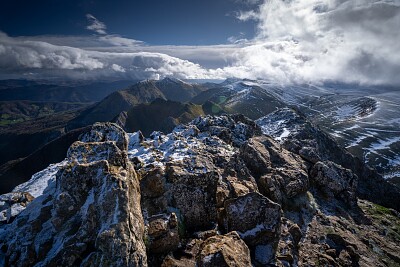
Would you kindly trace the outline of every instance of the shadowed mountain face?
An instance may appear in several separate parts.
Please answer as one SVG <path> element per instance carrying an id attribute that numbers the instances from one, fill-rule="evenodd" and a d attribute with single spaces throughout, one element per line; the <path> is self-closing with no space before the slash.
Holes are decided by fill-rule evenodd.
<path id="1" fill-rule="evenodd" d="M 185 104 L 173 101 L 167 101 L 162 99 L 158 99 L 149 104 L 141 104 L 134 107 L 127 112 L 127 117 L 125 125 L 122 125 L 126 131 L 131 132 L 140 130 L 144 135 L 148 136 L 154 131 L 170 132 L 176 126 L 182 123 L 186 123 L 197 117 L 205 114 L 202 106 L 189 103 Z"/>
<path id="2" fill-rule="evenodd" d="M 158 98 L 166 99 L 164 95 L 155 85 L 155 81 L 145 81 L 133 85 L 123 90 L 118 91 L 111 94 L 98 103 L 84 111 L 76 118 L 69 123 L 68 128 L 73 129 L 99 122 L 110 121 L 120 113 L 128 110 L 135 105 L 143 103 L 148 103 Z"/>
<path id="3" fill-rule="evenodd" d="M 70 129 L 84 126 L 99 122 L 110 121 L 122 112 L 127 111 L 134 106 L 140 104 L 149 103 L 156 99 L 160 99 L 184 102 L 188 101 L 198 93 L 207 89 L 199 85 L 192 85 L 176 79 L 166 78 L 160 81 L 148 80 L 137 83 L 123 90 L 115 92 L 85 111 L 81 114 L 69 124 Z"/>
<path id="4" fill-rule="evenodd" d="M 16 186 L 30 179 L 33 174 L 45 168 L 50 164 L 62 161 L 65 157 L 68 149 L 71 144 L 76 141 L 81 133 L 88 129 L 82 128 L 84 129 L 77 129 L 67 133 L 54 140 L 47 143 L 25 158 L 21 158 L 17 160 L 7 162 L 7 163 L 0 166 L 0 193 L 5 193 L 11 191 Z"/>
<path id="5" fill-rule="evenodd" d="M 43 117 L 33 120 L 31 120 L 6 127 L 0 128 L 0 165 L 8 161 L 27 156 L 39 148 L 51 141 L 56 139 L 66 133 L 65 128 L 69 121 L 77 116 L 80 111 L 72 111 L 60 112 L 53 115 Z"/>

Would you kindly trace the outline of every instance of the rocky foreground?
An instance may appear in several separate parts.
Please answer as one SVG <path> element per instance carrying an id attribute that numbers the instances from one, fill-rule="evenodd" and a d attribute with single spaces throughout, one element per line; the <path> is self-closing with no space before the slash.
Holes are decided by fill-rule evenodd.
<path id="1" fill-rule="evenodd" d="M 285 108 L 256 122 L 239 115 L 199 117 L 188 124 L 179 126 L 170 134 L 155 132 L 147 139 L 140 132 L 128 134 L 116 125 L 109 123 L 95 124 L 71 146 L 66 159 L 34 175 L 30 181 L 15 188 L 13 192 L 0 196 L 0 264 L 8 266 L 256 266 L 400 266 L 400 191 L 389 185 L 377 174 L 338 146 L 332 139 L 295 112 Z M 384 208 L 373 201 L 389 207 Z"/>

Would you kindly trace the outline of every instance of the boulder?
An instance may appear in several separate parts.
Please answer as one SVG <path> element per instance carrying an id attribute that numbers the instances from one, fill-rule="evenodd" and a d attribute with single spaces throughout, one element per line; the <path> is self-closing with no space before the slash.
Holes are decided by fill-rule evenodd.
<path id="1" fill-rule="evenodd" d="M 149 218 L 147 228 L 148 240 L 146 244 L 150 252 L 158 254 L 163 253 L 167 253 L 175 250 L 178 248 L 180 241 L 178 230 L 178 221 L 177 217 L 175 213 L 169 214 L 162 214 Z"/>
<path id="2" fill-rule="evenodd" d="M 224 206 L 224 226 L 228 232 L 232 231 L 236 231 L 239 235 L 254 252 L 255 250 L 255 260 L 264 265 L 274 259 L 274 252 L 278 243 L 280 233 L 281 219 L 282 213 L 280 205 L 272 201 L 260 194 L 255 192 L 252 192 L 234 199 L 226 200 Z"/>
<path id="3" fill-rule="evenodd" d="M 311 179 L 318 187 L 322 191 L 329 196 L 338 198 L 344 201 L 348 204 L 355 204 L 356 200 L 356 191 L 358 179 L 357 175 L 353 174 L 352 170 L 346 169 L 339 165 L 330 161 L 326 161 L 324 162 L 317 162 L 312 168 L 310 172 Z"/>
<path id="4" fill-rule="evenodd" d="M 96 123 L 91 126 L 89 130 L 79 136 L 79 140 L 86 143 L 95 142 L 99 142 L 112 141 L 116 142 L 116 146 L 123 151 L 127 150 L 128 146 L 128 137 L 124 130 L 121 127 L 114 123 L 104 122 L 106 123 Z"/>
<path id="5" fill-rule="evenodd" d="M 277 260 L 282 263 L 283 266 L 292 265 L 298 261 L 298 245 L 303 235 L 301 230 L 299 226 L 293 222 L 285 218 L 282 218 L 282 222 L 281 229 L 280 238 L 276 252 Z"/>
<path id="6" fill-rule="evenodd" d="M 293 153 L 283 148 L 271 138 L 267 136 L 258 136 L 250 139 L 240 148 L 240 155 L 256 179 L 261 193 L 273 200 L 279 203 L 285 203 L 288 198 L 292 198 L 304 192 L 308 189 L 308 176 L 306 166 L 301 158 Z"/>
<path id="7" fill-rule="evenodd" d="M 251 262 L 250 253 L 249 249 L 243 240 L 240 239 L 239 235 L 235 232 L 231 232 L 225 235 L 218 235 L 211 237 L 207 239 L 201 244 L 197 262 L 197 266 L 201 267 L 224 266 L 230 267 L 251 266 Z"/>

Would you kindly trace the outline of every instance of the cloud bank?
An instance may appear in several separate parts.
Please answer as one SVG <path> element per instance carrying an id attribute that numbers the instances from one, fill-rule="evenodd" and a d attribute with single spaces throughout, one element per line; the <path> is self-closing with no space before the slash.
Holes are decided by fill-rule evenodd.
<path id="1" fill-rule="evenodd" d="M 245 72 L 249 69 L 253 69 L 253 77 L 272 77 L 283 81 L 310 82 L 330 80 L 336 81 L 381 84 L 400 84 L 400 78 L 398 74 L 400 70 L 400 32 L 398 28 L 400 24 L 400 2 L 385 0 L 297 0 L 289 1 L 271 0 L 263 3 L 256 11 L 252 10 L 240 13 L 238 19 L 255 19 L 258 23 L 258 31 L 254 44 L 238 51 L 236 67 Z"/>
<path id="2" fill-rule="evenodd" d="M 229 38 L 229 43 L 211 46 L 151 46 L 139 41 L 115 35 L 107 34 L 105 24 L 88 13 L 87 18 L 89 22 L 88 29 L 97 34 L 92 36 L 56 36 L 10 37 L 0 31 L 0 62 L 1 78 L 31 75 L 35 77 L 64 77 L 76 79 L 109 79 L 130 78 L 141 79 L 171 76 L 186 79 L 222 79 L 228 77 L 259 79 L 265 79 L 281 83 L 317 83 L 327 81 L 350 82 L 370 84 L 379 84 L 400 85 L 400 32 L 398 28 L 400 24 L 400 2 L 387 0 L 294 0 L 290 1 L 276 0 L 254 1 L 248 7 L 254 9 L 238 11 L 238 20 L 254 20 L 257 25 L 257 33 L 252 40 L 240 39 L 240 36 Z"/>
<path id="3" fill-rule="evenodd" d="M 63 77 L 76 79 L 117 78 L 124 78 L 141 79 L 152 78 L 158 76 L 175 76 L 181 78 L 207 78 L 211 77 L 208 71 L 197 64 L 161 53 L 141 52 L 115 52 L 93 51 L 74 47 L 53 45 L 46 42 L 38 41 L 23 41 L 12 38 L 4 34 L 0 34 L 0 67 L 3 75 L 9 74 L 32 75 L 38 75 L 42 78 L 47 77 Z"/>

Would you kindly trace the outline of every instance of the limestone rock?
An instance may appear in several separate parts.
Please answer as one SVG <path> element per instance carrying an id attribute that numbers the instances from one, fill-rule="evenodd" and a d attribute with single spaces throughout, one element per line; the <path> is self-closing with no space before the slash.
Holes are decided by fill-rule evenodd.
<path id="1" fill-rule="evenodd" d="M 105 122 L 106 123 L 96 123 L 91 126 L 90 130 L 80 135 L 79 140 L 86 143 L 93 142 L 97 142 L 114 141 L 117 147 L 123 151 L 126 151 L 128 147 L 128 137 L 121 127 L 120 128 L 117 124 Z"/>
<path id="2" fill-rule="evenodd" d="M 261 128 L 253 121 L 249 119 L 242 115 L 223 115 L 221 116 L 212 116 L 200 117 L 194 120 L 193 124 L 197 126 L 199 130 L 204 132 L 207 131 L 223 140 L 224 142 L 238 146 L 242 145 L 247 139 L 255 135 L 261 135 Z"/>
<path id="3" fill-rule="evenodd" d="M 303 235 L 301 230 L 299 226 L 286 218 L 282 218 L 281 232 L 277 250 L 277 260 L 282 263 L 283 266 L 290 266 L 295 264 L 298 260 L 298 245 Z"/>

